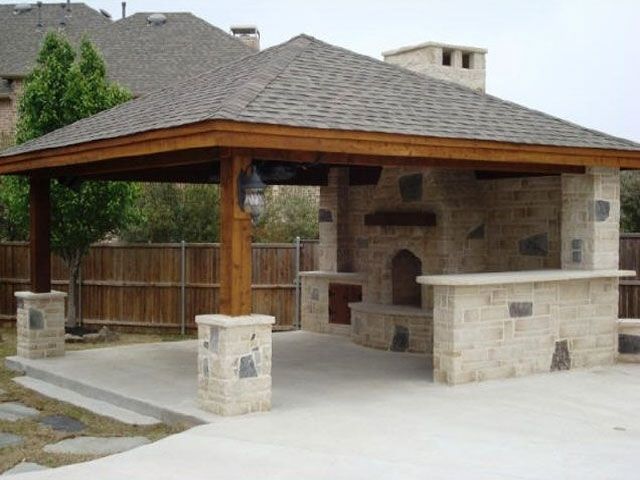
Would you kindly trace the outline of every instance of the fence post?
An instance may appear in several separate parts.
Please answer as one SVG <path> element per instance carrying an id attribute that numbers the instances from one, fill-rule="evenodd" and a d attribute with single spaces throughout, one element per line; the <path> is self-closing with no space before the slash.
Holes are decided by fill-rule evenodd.
<path id="1" fill-rule="evenodd" d="M 82 308 L 83 304 L 82 299 L 82 292 L 83 274 L 82 261 L 80 264 L 79 270 L 77 290 L 78 290 L 78 310 L 77 314 L 78 318 L 78 325 L 83 326 L 83 313 Z"/>
<path id="2" fill-rule="evenodd" d="M 300 275 L 301 247 L 301 239 L 297 235 L 294 241 L 295 245 L 295 288 L 295 306 L 294 325 L 296 329 L 300 330 Z"/>
<path id="3" fill-rule="evenodd" d="M 185 336 L 186 330 L 186 268 L 186 243 L 183 239 L 181 242 L 181 335 Z"/>

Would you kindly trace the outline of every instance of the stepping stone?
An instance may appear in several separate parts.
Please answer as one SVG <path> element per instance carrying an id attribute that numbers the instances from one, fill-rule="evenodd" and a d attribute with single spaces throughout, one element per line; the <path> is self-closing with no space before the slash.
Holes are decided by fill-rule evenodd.
<path id="1" fill-rule="evenodd" d="M 92 437 L 87 436 L 83 437 L 79 437 L 63 440 L 54 444 L 46 445 L 43 451 L 51 453 L 86 455 L 108 455 L 123 452 L 150 443 L 150 440 L 144 437 Z"/>
<path id="2" fill-rule="evenodd" d="M 3 448 L 11 446 L 19 445 L 23 443 L 23 438 L 20 436 L 8 433 L 0 433 L 0 448 Z"/>
<path id="3" fill-rule="evenodd" d="M 51 415 L 43 418 L 38 422 L 41 424 L 47 426 L 51 428 L 56 431 L 69 432 L 78 432 L 83 430 L 87 427 L 83 422 L 71 417 L 63 415 Z"/>
<path id="4" fill-rule="evenodd" d="M 0 420 L 15 421 L 23 419 L 37 416 L 40 412 L 36 409 L 27 406 L 21 403 L 17 402 L 4 402 L 0 404 Z"/>
<path id="5" fill-rule="evenodd" d="M 45 466 L 30 462 L 21 462 L 10 469 L 4 472 L 1 476 L 7 476 L 20 473 L 24 473 L 44 470 L 48 470 L 50 468 Z"/>

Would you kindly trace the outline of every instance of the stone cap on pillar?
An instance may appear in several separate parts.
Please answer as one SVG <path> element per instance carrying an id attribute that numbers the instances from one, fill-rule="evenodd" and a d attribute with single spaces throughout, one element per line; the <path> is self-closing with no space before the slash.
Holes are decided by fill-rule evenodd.
<path id="1" fill-rule="evenodd" d="M 206 315 L 197 315 L 195 320 L 198 325 L 218 326 L 226 328 L 261 325 L 271 325 L 275 324 L 275 317 L 267 315 L 255 314 L 240 316 L 232 316 L 220 314 L 208 314 Z"/>
<path id="2" fill-rule="evenodd" d="M 14 293 L 15 297 L 20 299 L 29 300 L 49 299 L 56 298 L 67 298 L 67 293 L 59 291 L 51 290 L 53 291 L 42 293 L 36 293 L 28 291 L 18 291 Z"/>

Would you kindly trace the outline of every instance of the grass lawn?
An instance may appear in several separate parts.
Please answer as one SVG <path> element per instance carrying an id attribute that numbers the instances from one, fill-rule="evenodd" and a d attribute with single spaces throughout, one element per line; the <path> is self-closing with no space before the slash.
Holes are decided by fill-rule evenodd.
<path id="1" fill-rule="evenodd" d="M 107 417 L 103 417 L 78 407 L 42 396 L 19 385 L 11 380 L 18 375 L 4 367 L 4 357 L 16 355 L 16 338 L 15 329 L 4 328 L 0 330 L 3 340 L 0 344 L 0 389 L 5 391 L 0 397 L 0 402 L 17 401 L 41 411 L 41 417 L 57 414 L 67 415 L 83 422 L 87 427 L 84 431 L 76 433 L 57 432 L 38 423 L 38 417 L 13 422 L 0 420 L 0 432 L 16 434 L 22 436 L 25 441 L 22 445 L 0 449 L 0 473 L 23 461 L 33 462 L 52 467 L 90 460 L 97 457 L 93 456 L 67 455 L 47 453 L 42 450 L 44 446 L 66 438 L 85 435 L 90 436 L 144 436 L 153 441 L 184 430 L 188 426 L 170 426 L 162 424 L 151 426 L 135 426 L 122 423 Z M 103 344 L 67 344 L 68 350 L 106 347 L 127 344 L 176 340 L 185 337 L 136 334 L 121 334 L 119 341 Z"/>

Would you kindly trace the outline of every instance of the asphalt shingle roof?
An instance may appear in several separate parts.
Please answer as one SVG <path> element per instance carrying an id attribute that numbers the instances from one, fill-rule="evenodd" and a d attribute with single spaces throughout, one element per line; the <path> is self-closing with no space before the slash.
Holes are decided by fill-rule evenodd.
<path id="1" fill-rule="evenodd" d="M 212 69 L 224 63 L 255 53 L 252 49 L 238 39 L 190 13 L 163 13 L 168 18 L 164 25 L 157 26 L 149 25 L 146 18 L 152 13 L 138 13 L 117 21 L 112 24 L 97 31 L 92 38 L 102 53 L 108 66 L 109 77 L 130 89 L 135 94 L 145 93 L 178 83 L 180 81 Z"/>
<path id="2" fill-rule="evenodd" d="M 61 3 L 42 3 L 41 12 L 42 27 L 38 28 L 38 5 L 32 4 L 32 10 L 17 14 L 14 13 L 15 4 L 0 4 L 0 76 L 9 76 L 22 77 L 26 76 L 33 66 L 44 35 L 51 30 L 62 30 L 74 42 L 78 42 L 84 34 L 97 30 L 113 22 L 97 11 L 82 3 L 72 3 L 70 13 L 61 7 Z M 60 27 L 60 22 L 64 17 L 65 23 L 64 27 Z"/>
<path id="3" fill-rule="evenodd" d="M 50 4 L 43 3 L 41 16 L 43 27 L 38 29 L 38 7 L 34 4 L 29 12 L 14 14 L 14 5 L 0 5 L 0 76 L 24 77 L 33 67 L 44 35 L 50 30 L 63 31 L 75 44 L 86 34 L 96 45 L 105 59 L 109 77 L 139 95 L 173 84 L 254 52 L 240 40 L 190 13 L 173 12 L 164 14 L 167 20 L 165 24 L 158 26 L 148 25 L 147 18 L 151 13 L 137 13 L 113 22 L 104 15 L 82 3 L 71 3 L 71 14 L 66 14 L 60 3 Z M 65 26 L 59 26 L 64 14 Z"/>
<path id="4" fill-rule="evenodd" d="M 65 146 L 216 119 L 291 126 L 415 135 L 437 137 L 488 140 L 537 145 L 566 146 L 626 150 L 640 150 L 639 144 L 582 127 L 525 107 L 445 81 L 425 76 L 301 35 L 285 43 L 222 66 L 179 85 L 157 91 L 86 119 L 4 152 L 3 156 Z"/>

